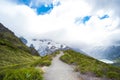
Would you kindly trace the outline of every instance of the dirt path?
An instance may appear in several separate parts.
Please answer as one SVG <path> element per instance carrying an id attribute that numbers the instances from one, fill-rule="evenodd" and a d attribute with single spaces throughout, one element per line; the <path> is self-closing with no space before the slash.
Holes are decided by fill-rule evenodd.
<path id="1" fill-rule="evenodd" d="M 59 59 L 63 54 L 62 50 L 59 55 L 58 55 L 54 58 L 53 58 L 51 66 L 47 67 L 42 67 L 43 71 L 45 72 L 44 76 L 44 80 L 110 80 L 112 79 L 100 78 L 96 77 L 90 74 L 82 74 L 78 72 L 74 72 L 74 67 L 72 67 L 72 66 L 67 64 L 63 62 Z"/>
<path id="2" fill-rule="evenodd" d="M 77 72 L 74 72 L 74 71 L 73 67 L 65 63 L 60 60 L 59 61 L 60 56 L 64 55 L 63 54 L 62 50 L 59 55 L 57 55 L 54 59 L 53 57 L 52 65 L 49 67 L 48 68 L 46 67 L 43 68 L 45 72 L 44 76 L 44 80 L 83 80 L 81 79 L 80 79 L 79 75 L 81 75 Z"/>

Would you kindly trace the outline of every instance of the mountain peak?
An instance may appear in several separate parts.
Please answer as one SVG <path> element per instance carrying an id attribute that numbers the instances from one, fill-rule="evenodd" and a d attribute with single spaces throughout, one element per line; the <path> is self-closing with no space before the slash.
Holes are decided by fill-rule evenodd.
<path id="1" fill-rule="evenodd" d="M 65 50 L 70 48 L 68 47 L 64 44 L 58 43 L 52 40 L 48 39 L 37 39 L 36 38 L 32 39 L 30 42 L 29 40 L 27 45 L 30 46 L 32 43 L 34 47 L 37 51 L 38 51 L 41 56 L 48 55 L 46 54 L 51 54 L 53 52 L 57 50 Z"/>

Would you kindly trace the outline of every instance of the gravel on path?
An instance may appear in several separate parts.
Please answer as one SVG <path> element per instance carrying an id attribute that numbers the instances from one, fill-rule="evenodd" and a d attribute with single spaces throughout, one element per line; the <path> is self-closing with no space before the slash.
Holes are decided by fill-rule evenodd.
<path id="1" fill-rule="evenodd" d="M 53 58 L 51 66 L 47 67 L 45 67 L 43 68 L 45 73 L 44 76 L 44 80 L 82 80 L 84 79 L 80 78 L 80 73 L 79 72 L 75 72 L 73 67 L 72 66 L 67 64 L 63 62 L 59 59 L 63 54 L 62 50 L 59 55 L 58 55 L 54 58 Z"/>

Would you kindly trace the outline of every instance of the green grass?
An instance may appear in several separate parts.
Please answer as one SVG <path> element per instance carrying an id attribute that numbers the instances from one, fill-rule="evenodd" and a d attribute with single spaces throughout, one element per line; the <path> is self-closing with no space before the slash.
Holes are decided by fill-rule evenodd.
<path id="1" fill-rule="evenodd" d="M 43 72 L 40 70 L 38 70 L 34 67 L 39 66 L 49 66 L 51 63 L 52 57 L 53 57 L 60 52 L 56 52 L 50 55 L 45 56 L 43 57 L 37 56 L 33 56 L 30 48 L 28 47 L 24 44 L 23 44 L 21 40 L 14 35 L 14 33 L 9 30 L 2 25 L 0 23 L 0 80 L 43 80 Z"/>
<path id="2" fill-rule="evenodd" d="M 41 57 L 41 58 L 37 60 L 30 64 L 31 67 L 39 66 L 43 67 L 41 66 L 47 66 L 51 65 L 52 58 L 53 57 L 49 55 L 47 56 Z"/>
<path id="3" fill-rule="evenodd" d="M 60 53 L 59 51 L 56 51 L 51 54 L 49 54 L 40 58 L 31 64 L 31 66 L 50 66 L 51 64 L 52 58 L 56 56 L 56 55 Z"/>
<path id="4" fill-rule="evenodd" d="M 34 67 L 30 67 L 33 66 L 31 65 L 35 63 L 40 59 L 42 58 L 40 57 L 39 57 L 31 55 L 30 48 L 29 48 L 20 41 L 20 39 L 15 36 L 14 33 L 13 33 L 9 30 L 4 27 L 5 26 L 0 25 L 0 80 L 43 80 L 42 74 L 44 73 L 40 70 L 36 70 Z"/>
<path id="5" fill-rule="evenodd" d="M 21 42 L 19 38 L 18 38 L 10 31 L 6 29 L 6 30 L 1 31 L 0 34 L 0 68 L 5 67 L 11 65 L 13 65 L 25 63 L 29 63 L 35 60 L 31 54 L 29 48 Z"/>
<path id="6" fill-rule="evenodd" d="M 22 68 L 20 69 L 9 69 L 5 71 L 0 73 L 0 80 L 43 80 L 42 74 L 44 73 L 40 70 L 38 70 L 34 68 Z"/>
<path id="7" fill-rule="evenodd" d="M 84 74 L 87 74 L 89 72 L 93 74 L 98 77 L 104 77 L 109 78 L 115 80 L 120 80 L 120 68 L 118 67 L 113 66 L 108 64 L 106 64 L 95 59 L 82 54 L 78 52 L 76 52 L 72 50 L 68 50 L 64 51 L 65 54 L 60 58 L 61 60 L 69 64 L 72 64 L 76 66 L 75 69 L 75 71 L 78 71 Z"/>
<path id="8" fill-rule="evenodd" d="M 56 56 L 58 53 L 59 55 L 59 51 L 54 52 L 53 54 L 47 55 L 43 57 L 33 56 L 34 61 L 31 60 L 30 62 L 26 62 L 17 64 L 8 65 L 4 67 L 1 68 L 0 71 L 1 69 L 0 74 L 0 80 L 43 80 L 43 74 L 42 70 L 38 69 L 40 70 L 35 69 L 36 66 L 42 66 L 40 67 L 44 66 L 48 66 L 51 65 L 52 58 Z"/>
<path id="9" fill-rule="evenodd" d="M 0 68 L 3 67 L 10 65 L 18 64 L 31 62 L 35 60 L 33 57 L 33 56 L 26 52 L 21 50 L 14 50 L 7 48 L 9 47 L 4 46 L 0 46 Z"/>
<path id="10" fill-rule="evenodd" d="M 42 57 L 38 56 L 34 56 L 30 54 L 33 54 L 31 53 L 31 49 L 24 44 L 23 44 L 21 40 L 14 35 L 14 33 L 4 27 L 5 26 L 0 25 L 0 27 L 3 27 L 1 28 L 0 29 L 0 80 L 43 80 L 42 76 L 43 74 L 41 70 L 36 70 L 35 66 L 49 66 L 51 63 L 52 57 L 56 55 L 56 53 Z"/>

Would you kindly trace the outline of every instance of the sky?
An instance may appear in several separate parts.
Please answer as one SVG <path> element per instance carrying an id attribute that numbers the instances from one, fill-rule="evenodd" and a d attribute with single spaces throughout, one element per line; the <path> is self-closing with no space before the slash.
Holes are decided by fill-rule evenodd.
<path id="1" fill-rule="evenodd" d="M 120 36 L 120 9 L 119 11 L 120 5 L 120 0 L 0 0 L 0 22 L 15 33 L 18 37 L 22 36 L 28 39 L 37 38 L 42 38 L 51 39 L 55 41 L 63 43 L 70 46 L 71 47 L 75 47 L 80 49 L 84 49 L 87 47 L 95 46 L 99 46 L 112 45 L 115 41 L 119 41 L 120 39 L 119 34 Z"/>

